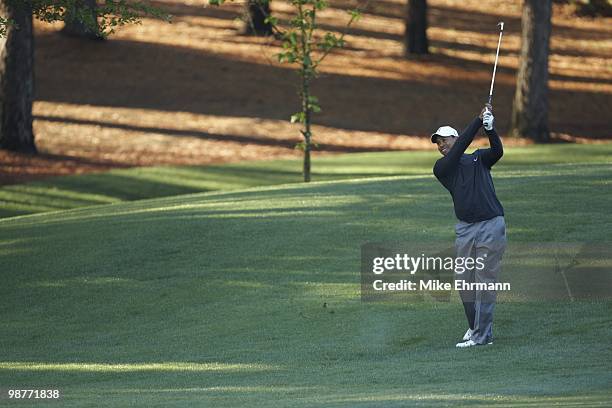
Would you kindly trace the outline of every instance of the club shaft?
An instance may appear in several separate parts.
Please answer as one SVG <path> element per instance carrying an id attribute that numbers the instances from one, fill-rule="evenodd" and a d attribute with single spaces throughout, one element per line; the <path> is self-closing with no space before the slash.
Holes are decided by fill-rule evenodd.
<path id="1" fill-rule="evenodd" d="M 498 43 L 495 60 L 494 67 L 491 84 L 489 96 L 489 104 L 491 103 L 492 99 L 493 90 L 497 66 L 500 47 L 503 34 L 503 31 L 500 31 Z"/>

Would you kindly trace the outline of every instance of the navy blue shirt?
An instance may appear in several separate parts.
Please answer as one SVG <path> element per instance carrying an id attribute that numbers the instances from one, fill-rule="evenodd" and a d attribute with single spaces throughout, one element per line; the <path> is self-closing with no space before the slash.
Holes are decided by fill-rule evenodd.
<path id="1" fill-rule="evenodd" d="M 433 171 L 435 176 L 450 193 L 453 200 L 456 217 L 463 222 L 473 223 L 490 219 L 504 214 L 503 208 L 496 196 L 490 171 L 492 167 L 503 155 L 503 149 L 501 141 L 495 130 L 486 131 L 490 144 L 490 148 L 477 150 L 471 154 L 464 153 L 482 124 L 481 118 L 476 117 L 461 134 L 453 146 L 445 156 L 436 161 Z"/>

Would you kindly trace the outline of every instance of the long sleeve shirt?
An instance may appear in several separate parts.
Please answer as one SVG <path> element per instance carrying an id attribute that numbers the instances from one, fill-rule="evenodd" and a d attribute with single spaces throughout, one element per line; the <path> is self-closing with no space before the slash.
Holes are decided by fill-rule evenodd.
<path id="1" fill-rule="evenodd" d="M 486 133 L 489 139 L 490 148 L 477 150 L 471 154 L 465 154 L 465 151 L 470 144 L 482 124 L 481 118 L 476 117 L 460 135 L 447 155 L 436 161 L 433 171 L 435 176 L 450 193 L 453 199 L 455 215 L 461 221 L 473 223 L 490 219 L 504 214 L 504 210 L 496 195 L 490 171 L 492 167 L 503 155 L 503 147 L 500 139 L 494 128 Z"/>

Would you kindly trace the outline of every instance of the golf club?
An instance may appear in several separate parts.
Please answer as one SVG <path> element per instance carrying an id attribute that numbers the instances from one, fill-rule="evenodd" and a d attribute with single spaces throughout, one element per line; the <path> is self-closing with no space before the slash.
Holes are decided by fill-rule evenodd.
<path id="1" fill-rule="evenodd" d="M 503 34 L 503 30 L 504 24 L 503 22 L 499 22 L 497 27 L 500 27 L 500 31 L 498 43 L 495 60 L 494 67 L 491 84 L 489 96 L 488 100 L 488 104 L 491 105 L 492 101 L 493 90 L 497 66 L 500 47 Z"/>

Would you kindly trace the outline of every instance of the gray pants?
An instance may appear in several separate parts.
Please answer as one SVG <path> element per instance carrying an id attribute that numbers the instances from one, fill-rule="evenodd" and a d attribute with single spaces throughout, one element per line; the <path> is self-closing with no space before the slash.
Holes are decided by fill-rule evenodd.
<path id="1" fill-rule="evenodd" d="M 474 223 L 468 223 L 461 221 L 455 225 L 456 239 L 455 244 L 457 257 L 470 257 L 474 259 L 481 258 L 482 262 L 460 274 L 456 271 L 454 280 L 462 280 L 468 283 L 478 282 L 483 283 L 497 282 L 501 267 L 501 260 L 507 244 L 506 235 L 505 221 L 503 216 L 498 216 L 491 219 Z M 492 325 L 497 292 L 488 290 L 460 290 L 459 293 L 462 300 L 469 326 L 473 331 L 471 339 L 478 344 L 485 344 L 493 341 Z M 484 264 L 484 268 L 480 267 Z"/>

